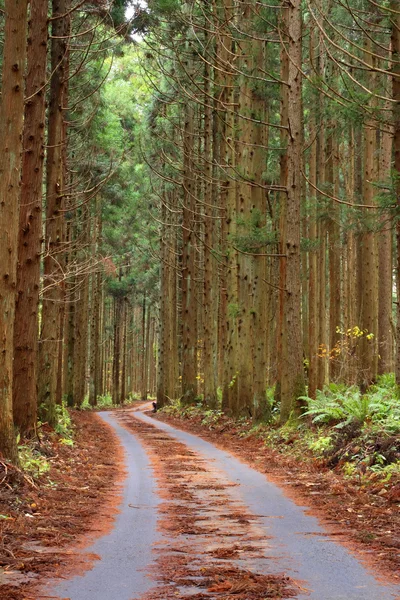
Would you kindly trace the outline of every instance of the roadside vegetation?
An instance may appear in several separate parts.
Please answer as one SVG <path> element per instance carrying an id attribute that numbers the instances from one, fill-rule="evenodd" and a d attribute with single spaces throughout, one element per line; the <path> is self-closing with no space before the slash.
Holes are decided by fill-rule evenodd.
<path id="1" fill-rule="evenodd" d="M 266 396 L 271 417 L 268 423 L 256 423 L 249 417 L 234 419 L 224 414 L 220 406 L 213 410 L 204 405 L 200 396 L 196 405 L 186 405 L 180 400 L 175 401 L 163 408 L 163 413 L 183 419 L 190 419 L 209 429 L 227 430 L 233 428 L 239 438 L 254 436 L 262 439 L 265 445 L 276 449 L 281 453 L 296 457 L 300 461 L 317 461 L 320 466 L 334 469 L 345 477 L 353 479 L 363 485 L 393 484 L 400 479 L 400 401 L 397 395 L 397 388 L 393 374 L 380 376 L 377 382 L 363 394 L 358 387 L 332 383 L 318 391 L 315 400 L 304 395 L 301 399 L 305 404 L 305 410 L 301 418 L 293 418 L 281 426 L 279 419 L 279 406 L 274 400 L 274 389 L 267 390 Z"/>

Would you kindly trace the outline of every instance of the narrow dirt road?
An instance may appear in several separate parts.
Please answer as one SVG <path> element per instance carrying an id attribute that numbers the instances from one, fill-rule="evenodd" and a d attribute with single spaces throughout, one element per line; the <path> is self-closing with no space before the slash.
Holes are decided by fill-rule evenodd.
<path id="1" fill-rule="evenodd" d="M 155 420 L 136 409 L 114 413 L 101 413 L 102 418 L 115 428 L 126 453 L 127 477 L 119 514 L 112 532 L 95 543 L 88 551 L 99 556 L 92 569 L 83 574 L 43 591 L 43 597 L 76 600 L 113 600 L 189 598 L 196 600 L 211 598 L 250 600 L 272 598 L 291 598 L 323 600 L 386 600 L 400 598 L 400 586 L 393 586 L 377 579 L 342 546 L 330 538 L 314 517 L 285 497 L 282 491 L 262 474 L 250 468 L 228 453 L 197 437 Z"/>

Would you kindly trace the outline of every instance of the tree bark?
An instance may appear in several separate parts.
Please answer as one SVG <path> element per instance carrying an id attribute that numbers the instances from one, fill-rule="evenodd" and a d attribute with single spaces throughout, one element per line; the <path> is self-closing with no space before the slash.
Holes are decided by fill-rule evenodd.
<path id="1" fill-rule="evenodd" d="M 376 380 L 378 365 L 377 338 L 378 334 L 378 261 L 377 242 L 375 230 L 374 215 L 367 211 L 364 224 L 364 230 L 362 234 L 362 268 L 361 272 L 362 276 L 361 328 L 364 334 L 361 339 L 361 364 L 358 376 L 360 385 L 364 389 Z M 364 125 L 364 167 L 363 200 L 366 205 L 374 205 L 374 188 L 373 183 L 376 179 L 375 159 L 376 139 L 376 122 L 371 118 Z M 376 78 L 372 70 L 374 66 L 374 60 L 367 52 L 364 59 L 370 63 L 371 70 L 369 86 L 375 90 Z M 367 37 L 366 46 L 367 50 L 371 52 L 371 41 Z M 377 103 L 373 96 L 370 102 L 372 107 Z M 370 334 L 374 336 L 369 340 Z"/>
<path id="2" fill-rule="evenodd" d="M 121 342 L 121 323 L 122 301 L 120 297 L 114 297 L 113 325 L 114 323 L 113 350 L 112 384 L 112 401 L 114 405 L 118 405 L 120 402 L 120 364 Z"/>
<path id="3" fill-rule="evenodd" d="M 279 208 L 280 212 L 279 219 L 279 252 L 282 256 L 279 261 L 279 297 L 277 326 L 276 330 L 277 342 L 277 382 L 275 390 L 275 400 L 281 403 L 281 388 L 283 373 L 284 348 L 287 344 L 285 327 L 284 322 L 285 315 L 287 258 L 286 253 L 287 219 L 287 191 L 285 190 L 280 193 L 279 201 Z M 289 92 L 287 84 L 289 76 L 289 57 L 288 50 L 282 41 L 280 53 L 280 66 L 281 80 L 286 83 L 281 85 L 280 96 L 280 121 L 281 125 L 280 136 L 280 141 L 282 149 L 280 160 L 280 185 L 283 190 L 287 186 L 288 178 L 288 155 L 287 150 L 288 146 L 289 108 Z M 287 40 L 288 34 L 288 17 L 287 2 L 282 2 L 282 13 L 280 16 L 280 24 L 282 39 Z"/>
<path id="4" fill-rule="evenodd" d="M 395 102 L 393 109 L 393 118 L 394 136 L 393 140 L 394 158 L 394 169 L 395 173 L 394 182 L 394 187 L 396 195 L 396 203 L 399 211 L 400 209 L 400 17 L 398 9 L 398 3 L 394 0 L 392 0 L 390 4 L 393 14 L 391 15 L 392 25 L 391 39 L 392 45 L 392 71 L 396 75 L 393 79 L 393 90 L 392 95 Z M 396 255 L 397 277 L 397 297 L 396 314 L 397 318 L 396 327 L 396 340 L 395 369 L 396 383 L 400 386 L 400 293 L 399 295 L 400 285 L 400 220 L 397 218 L 396 229 Z"/>
<path id="5" fill-rule="evenodd" d="M 21 437 L 29 436 L 34 433 L 36 427 L 37 411 L 38 339 L 38 324 L 40 273 L 40 260 L 42 240 L 42 193 L 44 150 L 45 116 L 45 88 L 46 78 L 48 29 L 47 18 L 48 2 L 43 0 L 31 0 L 27 54 L 26 94 L 23 142 L 23 153 L 21 183 L 21 200 L 19 214 L 18 265 L 17 274 L 17 294 L 15 312 L 14 336 L 13 391 L 13 404 L 14 424 L 19 430 Z"/>
<path id="6" fill-rule="evenodd" d="M 301 276 L 300 253 L 300 233 L 301 175 L 299 167 L 302 160 L 302 137 L 301 133 L 302 117 L 301 87 L 302 31 L 301 0 L 294 0 L 286 5 L 284 9 L 288 11 L 288 51 L 289 57 L 288 80 L 288 103 L 289 109 L 288 116 L 289 130 L 287 154 L 287 200 L 286 233 L 284 240 L 284 244 L 286 256 L 286 270 L 284 282 L 285 295 L 283 311 L 283 332 L 281 385 L 281 420 L 285 422 L 293 411 L 298 412 L 301 406 L 297 398 L 305 393 L 303 358 L 302 329 L 301 316 Z"/>
<path id="7" fill-rule="evenodd" d="M 215 361 L 215 346 L 216 338 L 215 334 L 216 322 L 215 304 L 214 299 L 217 292 L 215 288 L 216 262 L 213 253 L 213 246 L 215 238 L 216 212 L 213 204 L 215 197 L 213 193 L 212 169 L 213 143 L 217 140 L 213 140 L 213 113 L 211 103 L 212 81 L 213 71 L 211 65 L 206 61 L 204 75 L 204 126 L 203 130 L 204 144 L 204 165 L 203 169 L 204 185 L 204 273 L 203 296 L 203 367 L 204 389 L 204 402 L 211 408 L 217 408 L 217 387 Z M 206 33 L 207 43 L 210 44 L 209 33 Z"/>
<path id="8" fill-rule="evenodd" d="M 121 381 L 120 403 L 121 405 L 125 402 L 127 394 L 126 388 L 127 354 L 126 350 L 127 340 L 127 317 L 128 319 L 127 309 L 128 307 L 126 298 L 124 298 L 122 302 L 122 315 L 121 338 L 122 338 L 121 343 L 122 356 Z"/>
<path id="9" fill-rule="evenodd" d="M 308 301 L 309 311 L 308 315 L 309 363 L 308 392 L 308 397 L 315 398 L 318 385 L 318 352 L 319 330 L 318 308 L 317 259 L 317 251 L 316 247 L 317 239 L 317 200 L 315 187 L 317 187 L 317 131 L 315 111 L 310 117 L 310 141 L 311 145 L 309 163 L 309 178 L 310 182 L 309 191 L 310 204 L 309 227 L 309 236 L 311 247 L 309 254 L 309 264 Z M 316 59 L 315 44 L 316 33 L 313 29 L 310 33 L 310 57 L 314 64 Z"/>
<path id="10" fill-rule="evenodd" d="M 145 292 L 143 296 L 142 311 L 142 325 L 141 340 L 142 344 L 141 353 L 142 357 L 141 372 L 141 385 L 140 394 L 141 400 L 145 401 L 147 398 L 147 369 L 146 346 L 146 313 L 147 309 L 146 296 Z"/>
<path id="11" fill-rule="evenodd" d="M 5 31 L 3 51 L 2 80 L 2 93 L 0 111 L 0 263 L 1 267 L 0 280 L 0 329 L 1 333 L 0 360 L 0 451 L 4 457 L 18 463 L 18 455 L 14 433 L 12 408 L 13 394 L 14 323 L 18 236 L 18 218 L 20 199 L 20 174 L 22 154 L 22 138 L 24 107 L 24 74 L 26 55 L 26 31 L 28 4 L 27 0 L 5 0 Z"/>
<path id="12" fill-rule="evenodd" d="M 189 404 L 195 401 L 197 393 L 197 357 L 196 353 L 197 347 L 197 307 L 195 293 L 195 279 L 196 275 L 195 262 L 195 245 L 194 226 L 196 211 L 195 188 L 195 178 L 193 157 L 194 147 L 194 121 L 195 115 L 193 107 L 189 100 L 185 108 L 184 117 L 183 164 L 184 162 L 183 184 L 182 251 L 182 400 Z"/>
<path id="13" fill-rule="evenodd" d="M 332 202 L 329 209 L 328 230 L 329 283 L 329 352 L 331 359 L 329 363 L 330 368 L 329 373 L 330 380 L 336 380 L 340 371 L 340 363 L 338 357 L 335 356 L 335 348 L 339 338 L 337 330 L 342 325 L 341 314 L 342 299 L 341 290 L 340 232 L 339 227 L 340 217 L 339 208 L 336 202 Z M 326 171 L 325 182 L 328 190 L 333 196 L 338 195 L 337 182 L 337 148 L 335 127 L 333 123 L 330 123 L 327 132 Z"/>
<path id="14" fill-rule="evenodd" d="M 39 361 L 40 366 L 39 379 L 39 401 L 43 409 L 43 418 L 53 427 L 57 422 L 56 403 L 58 372 L 58 355 L 60 344 L 61 306 L 62 297 L 61 286 L 63 275 L 60 265 L 63 252 L 64 217 L 63 213 L 65 188 L 63 159 L 66 157 L 63 151 L 64 137 L 64 108 L 66 104 L 66 74 L 68 54 L 68 30 L 69 16 L 63 17 L 68 12 L 69 0 L 52 0 L 53 10 L 51 56 L 51 69 L 53 74 L 51 79 L 48 124 L 46 198 L 47 196 L 44 272 L 44 283 Z"/>
<path id="15" fill-rule="evenodd" d="M 393 232 L 386 214 L 383 214 L 381 218 L 381 228 L 378 239 L 378 252 L 379 276 L 378 283 L 379 287 L 378 294 L 378 330 L 379 334 L 378 341 L 378 353 L 379 357 L 378 368 L 378 374 L 393 372 L 393 337 L 391 320 L 392 314 L 393 260 Z M 386 186 L 390 184 L 392 161 L 393 139 L 393 132 L 391 127 L 385 126 L 381 133 L 381 150 L 379 168 L 379 180 L 384 182 Z M 386 108 L 391 111 L 391 107 L 387 102 Z"/>

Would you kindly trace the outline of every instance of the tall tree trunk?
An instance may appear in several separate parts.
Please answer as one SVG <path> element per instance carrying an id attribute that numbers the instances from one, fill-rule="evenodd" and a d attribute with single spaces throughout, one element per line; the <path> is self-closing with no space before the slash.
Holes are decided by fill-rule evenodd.
<path id="1" fill-rule="evenodd" d="M 216 318 L 214 297 L 217 292 L 215 286 L 216 262 L 213 256 L 215 233 L 214 235 L 216 214 L 213 204 L 215 197 L 213 193 L 213 172 L 212 165 L 213 143 L 213 116 L 211 103 L 212 69 L 208 61 L 205 63 L 204 82 L 205 93 L 204 98 L 204 165 L 203 169 L 204 185 L 204 280 L 203 293 L 204 305 L 203 328 L 203 367 L 204 389 L 204 402 L 211 408 L 217 408 L 217 388 L 216 371 L 214 361 L 216 336 L 215 338 Z M 209 43 L 209 33 L 207 33 L 207 43 Z"/>
<path id="2" fill-rule="evenodd" d="M 392 313 L 393 261 L 392 253 L 393 241 L 393 233 L 388 218 L 387 214 L 383 214 L 381 220 L 381 228 L 378 239 L 379 286 L 378 311 L 378 353 L 379 357 L 378 368 L 378 374 L 393 372 L 393 352 Z M 385 126 L 381 133 L 381 149 L 379 169 L 379 180 L 389 186 L 390 182 L 392 163 L 393 135 L 392 128 Z M 390 110 L 391 108 L 388 102 L 385 107 Z"/>
<path id="3" fill-rule="evenodd" d="M 162 221 L 160 237 L 160 255 L 161 259 L 160 272 L 160 294 L 159 298 L 158 343 L 157 370 L 157 389 L 156 396 L 158 408 L 162 408 L 168 401 L 170 391 L 168 384 L 169 380 L 168 373 L 168 362 L 170 347 L 171 329 L 172 325 L 169 317 L 171 309 L 176 309 L 176 306 L 172 306 L 171 289 L 171 279 L 170 272 L 173 268 L 170 263 L 170 239 L 171 233 L 168 221 L 168 216 L 169 212 L 167 207 L 168 197 L 165 193 L 163 200 L 161 214 Z"/>
<path id="4" fill-rule="evenodd" d="M 89 406 L 96 406 L 95 383 L 96 376 L 95 371 L 96 355 L 98 355 L 100 351 L 98 344 L 98 340 L 99 330 L 96 331 L 96 326 L 98 326 L 98 305 L 99 299 L 97 295 L 97 273 L 93 272 L 90 277 L 89 307 L 91 307 L 90 314 L 89 354 Z"/>
<path id="5" fill-rule="evenodd" d="M 283 42 L 280 53 L 280 70 L 282 83 L 280 93 L 280 121 L 281 125 L 280 136 L 281 147 L 286 150 L 281 152 L 280 161 L 280 185 L 282 189 L 279 199 L 280 216 L 279 221 L 279 251 L 282 256 L 279 262 L 279 308 L 276 331 L 277 341 L 277 381 L 275 393 L 275 400 L 281 402 L 281 388 L 283 373 L 283 357 L 284 349 L 287 344 L 284 322 L 285 306 L 287 290 L 286 289 L 286 281 L 287 259 L 286 252 L 287 206 L 288 201 L 286 188 L 288 179 L 288 153 L 287 153 L 289 134 L 288 130 L 289 124 L 289 90 L 287 85 L 289 74 L 289 54 Z M 288 14 L 286 2 L 282 2 L 282 13 L 280 16 L 280 25 L 282 38 L 287 42 L 288 30 Z"/>
<path id="6" fill-rule="evenodd" d="M 171 210 L 169 218 L 168 251 L 167 250 L 168 270 L 168 297 L 170 301 L 168 309 L 168 316 L 169 326 L 168 333 L 169 337 L 168 342 L 168 352 L 169 356 L 168 360 L 167 379 L 167 394 L 169 398 L 176 398 L 180 396 L 180 390 L 178 382 L 179 373 L 178 326 L 178 288 L 177 284 L 178 270 L 177 260 L 178 252 L 178 239 L 180 236 L 180 230 L 177 226 L 178 220 L 177 216 L 178 210 L 178 204 L 177 195 L 175 192 L 170 194 L 170 202 Z"/>
<path id="7" fill-rule="evenodd" d="M 89 347 L 90 351 L 89 356 L 89 404 L 95 407 L 97 403 L 98 387 L 98 376 L 99 360 L 101 352 L 100 335 L 101 301 L 101 286 L 99 286 L 99 277 L 101 274 L 98 265 L 90 276 L 90 326 Z M 96 199 L 96 212 L 94 219 L 92 241 L 92 253 L 95 257 L 99 257 L 99 251 L 101 224 L 101 206 L 99 196 Z"/>
<path id="8" fill-rule="evenodd" d="M 392 46 L 392 66 L 393 72 L 396 76 L 393 79 L 393 99 L 395 102 L 393 109 L 393 116 L 394 136 L 393 140 L 394 156 L 394 168 L 395 172 L 394 183 L 394 187 L 396 194 L 397 207 L 400 211 L 400 15 L 398 9 L 398 4 L 396 0 L 392 0 L 390 4 L 393 14 L 391 14 L 392 26 L 391 38 Z M 400 288 L 400 220 L 398 219 L 396 225 L 396 241 L 397 245 L 396 250 L 397 284 L 397 306 L 396 339 L 395 370 L 396 382 L 400 386 L 400 296 L 399 292 Z"/>
<path id="9" fill-rule="evenodd" d="M 329 274 L 329 349 L 330 357 L 334 357 L 336 345 L 339 339 L 339 335 L 337 329 L 341 327 L 341 305 L 342 301 L 341 292 L 341 273 L 340 250 L 339 208 L 336 202 L 332 202 L 329 209 L 328 234 Z M 337 144 L 335 128 L 331 123 L 327 131 L 326 171 L 325 182 L 328 190 L 333 196 L 337 191 Z M 329 362 L 330 368 L 329 376 L 331 380 L 336 380 L 340 370 L 340 365 L 339 361 L 336 357 Z"/>
<path id="10" fill-rule="evenodd" d="M 142 392 L 142 400 L 147 401 L 149 391 L 150 369 L 151 358 L 150 345 L 150 337 L 151 315 L 151 307 L 152 306 L 148 305 L 147 310 L 146 327 L 145 350 L 145 369 L 143 381 Z"/>
<path id="11" fill-rule="evenodd" d="M 225 328 L 225 346 L 223 354 L 222 407 L 225 412 L 236 414 L 237 410 L 237 386 L 238 368 L 237 364 L 239 300 L 238 291 L 238 271 L 237 252 L 234 247 L 237 230 L 237 201 L 235 112 L 233 107 L 235 102 L 234 73 L 232 65 L 236 59 L 236 48 L 228 24 L 234 19 L 234 7 L 229 0 L 224 0 L 220 18 L 222 28 L 221 45 L 219 60 L 223 73 L 221 100 L 222 115 L 224 126 L 222 135 L 225 140 L 220 149 L 220 161 L 225 173 L 220 183 L 221 194 L 220 205 L 224 210 L 221 236 L 222 252 L 225 259 L 222 294 L 221 303 L 224 308 Z"/>
<path id="12" fill-rule="evenodd" d="M 309 288 L 308 292 L 309 306 L 308 323 L 309 331 L 308 335 L 309 341 L 309 367 L 308 394 L 310 398 L 315 398 L 318 385 L 318 352 L 319 330 L 318 308 L 317 261 L 317 252 L 316 248 L 317 236 L 317 199 L 316 195 L 317 179 L 317 128 L 314 110 L 310 118 L 310 141 L 311 145 L 309 163 L 309 179 L 310 183 L 309 192 L 310 203 L 309 228 L 309 236 L 311 247 L 309 254 Z M 315 63 L 315 43 L 316 33 L 314 29 L 310 33 L 310 56 Z"/>
<path id="13" fill-rule="evenodd" d="M 45 86 L 46 78 L 48 29 L 47 18 L 48 2 L 41 0 L 31 0 L 27 62 L 25 117 L 24 123 L 21 198 L 19 214 L 19 227 L 17 289 L 14 330 L 13 399 L 14 423 L 23 438 L 35 432 L 37 413 L 38 337 L 38 322 L 40 275 L 40 261 L 42 237 L 42 195 L 45 121 Z"/>
<path id="14" fill-rule="evenodd" d="M 77 302 L 75 316 L 75 333 L 74 356 L 74 405 L 80 407 L 83 403 L 85 398 L 86 390 L 87 356 L 88 357 L 88 329 L 89 312 L 88 308 L 89 296 L 89 275 L 84 275 L 79 283 L 77 291 Z"/>
<path id="15" fill-rule="evenodd" d="M 156 320 L 154 316 L 152 316 L 150 324 L 150 338 L 149 343 L 150 361 L 149 388 L 150 396 L 154 397 L 156 390 L 156 371 L 155 348 L 155 340 Z"/>
<path id="16" fill-rule="evenodd" d="M 239 16 L 245 32 L 245 38 L 239 41 L 237 45 L 239 68 L 242 74 L 239 83 L 239 101 L 238 112 L 239 132 L 237 142 L 237 168 L 238 174 L 241 179 L 238 184 L 237 207 L 237 239 L 245 242 L 245 249 L 249 249 L 246 242 L 252 235 L 252 223 L 256 217 L 252 204 L 252 189 L 254 185 L 258 185 L 259 181 L 253 183 L 255 178 L 254 169 L 254 142 L 257 127 L 253 120 L 255 109 L 252 88 L 255 84 L 250 79 L 254 72 L 254 45 L 249 37 L 252 31 L 252 12 L 253 8 L 250 3 L 241 2 Z M 238 363 L 237 387 L 238 391 L 237 398 L 237 415 L 249 417 L 253 415 L 253 373 L 254 341 L 252 329 L 254 310 L 254 292 L 260 293 L 260 286 L 253 286 L 253 271 L 254 261 L 250 253 L 239 252 L 237 257 L 238 299 L 238 309 L 237 322 L 238 340 L 237 355 Z M 262 331 L 257 333 L 262 336 Z"/>
<path id="17" fill-rule="evenodd" d="M 120 402 L 120 364 L 121 342 L 121 321 L 122 301 L 120 297 L 116 296 L 115 295 L 114 300 L 113 322 L 114 326 L 113 346 L 112 387 L 112 401 L 114 405 L 118 405 Z"/>
<path id="18" fill-rule="evenodd" d="M 322 194 L 318 194 L 317 200 L 317 204 L 319 208 L 318 215 L 319 219 L 318 224 L 318 232 L 319 246 L 317 259 L 318 263 L 318 303 L 319 307 L 318 316 L 319 323 L 318 327 L 319 337 L 318 383 L 317 385 L 318 389 L 322 389 L 328 382 L 328 362 L 327 353 L 329 344 L 327 311 L 327 236 L 326 199 Z M 325 98 L 322 93 L 318 95 L 318 103 L 317 107 L 318 113 L 319 128 L 317 142 L 317 184 L 319 189 L 324 189 L 326 171 L 325 167 L 326 161 L 326 128 L 324 120 L 325 102 Z M 323 38 L 321 32 L 319 35 L 319 44 L 318 75 L 322 80 L 326 75 L 326 55 L 323 49 Z"/>
<path id="19" fill-rule="evenodd" d="M 361 366 L 359 374 L 359 382 L 363 389 L 375 381 L 377 375 L 378 361 L 377 343 L 378 329 L 378 261 L 377 244 L 374 221 L 376 217 L 367 209 L 365 218 L 364 230 L 362 236 L 362 293 L 361 316 L 361 327 L 364 333 L 361 339 Z M 376 123 L 373 119 L 369 119 L 364 126 L 364 171 L 363 194 L 364 204 L 371 206 L 374 202 L 374 190 L 373 183 L 376 179 L 375 159 L 376 139 Z M 369 86 L 375 90 L 376 78 L 372 72 L 374 59 L 366 52 L 366 61 L 370 63 L 371 70 Z M 366 42 L 367 50 L 371 52 L 371 42 L 369 36 Z M 377 103 L 373 97 L 370 102 L 372 108 Z M 368 337 L 372 334 L 372 340 Z"/>
<path id="20" fill-rule="evenodd" d="M 56 403 L 61 310 L 61 283 L 63 276 L 60 259 L 63 252 L 64 217 L 63 212 L 65 187 L 63 159 L 65 155 L 63 151 L 64 135 L 64 109 L 66 101 L 66 75 L 68 44 L 68 29 L 69 17 L 68 13 L 69 0 L 52 0 L 53 12 L 51 54 L 51 66 L 52 74 L 48 122 L 48 135 L 46 197 L 47 197 L 44 271 L 44 282 L 39 361 L 40 366 L 39 379 L 39 402 L 43 407 L 43 416 L 51 425 L 55 425 L 57 419 L 56 410 Z"/>
<path id="21" fill-rule="evenodd" d="M 91 406 L 97 406 L 97 397 L 103 395 L 103 391 L 101 383 L 102 379 L 101 372 L 104 362 L 102 359 L 102 350 L 104 346 L 104 341 L 101 334 L 102 330 L 102 307 L 103 303 L 102 284 L 102 273 L 99 271 L 95 273 L 93 281 L 94 291 L 94 305 L 93 309 L 94 313 L 94 318 L 92 336 L 91 342 L 92 346 L 92 381 Z"/>
<path id="22" fill-rule="evenodd" d="M 147 307 L 146 300 L 146 292 L 143 296 L 142 311 L 142 332 L 141 338 L 142 344 L 141 353 L 142 357 L 141 374 L 141 385 L 140 394 L 141 400 L 145 401 L 147 398 L 147 371 L 146 348 L 146 311 Z"/>
<path id="23" fill-rule="evenodd" d="M 99 312 L 98 323 L 99 333 L 94 335 L 98 341 L 98 351 L 95 357 L 95 389 L 94 396 L 97 403 L 97 397 L 105 395 L 104 380 L 104 374 L 106 367 L 105 355 L 106 347 L 106 341 L 104 329 L 105 311 L 105 300 L 103 280 L 103 275 L 101 271 L 97 275 L 97 292 L 99 300 Z"/>
<path id="24" fill-rule="evenodd" d="M 24 74 L 26 55 L 26 33 L 28 0 L 5 0 L 5 31 L 3 51 L 2 82 L 2 93 L 0 111 L 0 263 L 1 267 L 0 286 L 0 329 L 1 333 L 0 360 L 0 451 L 5 457 L 17 463 L 18 457 L 13 427 L 12 401 L 13 395 L 14 324 L 18 237 L 18 218 L 20 198 L 20 175 L 22 151 L 22 138 L 24 107 Z"/>
<path id="25" fill-rule="evenodd" d="M 221 0 L 213 1 L 213 11 L 214 27 L 217 33 L 215 43 L 214 95 L 213 100 L 213 139 L 212 146 L 213 164 L 212 175 L 213 179 L 212 192 L 213 204 L 216 208 L 219 219 L 214 230 L 214 243 L 219 252 L 220 259 L 217 271 L 218 293 L 216 294 L 217 322 L 217 346 L 216 361 L 217 383 L 223 383 L 226 363 L 225 350 L 227 346 L 227 263 L 226 238 L 227 230 L 226 207 L 226 188 L 224 175 L 221 168 L 224 163 L 226 155 L 226 138 L 225 134 L 227 93 L 226 78 L 228 74 L 228 50 L 227 45 L 228 39 L 225 33 L 227 21 L 225 17 Z"/>
<path id="26" fill-rule="evenodd" d="M 127 355 L 126 351 L 127 339 L 127 329 L 128 307 L 126 297 L 122 302 L 122 314 L 121 341 L 122 359 L 121 378 L 121 382 L 120 403 L 121 405 L 125 402 L 127 394 L 126 391 L 126 387 Z"/>
<path id="27" fill-rule="evenodd" d="M 267 319 L 270 308 L 270 291 L 267 287 L 267 258 L 261 255 L 267 251 L 267 245 L 263 245 L 252 258 L 253 290 L 252 330 L 253 342 L 253 399 L 252 416 L 255 421 L 261 421 L 270 419 L 270 407 L 266 400 L 267 374 L 267 344 L 268 328 Z M 252 91 L 252 101 L 255 119 L 261 122 L 254 125 L 253 150 L 253 162 L 254 184 L 251 188 L 252 212 L 252 222 L 256 231 L 261 233 L 266 224 L 266 212 L 265 208 L 266 192 L 264 188 L 265 176 L 265 149 L 268 145 L 268 128 L 261 123 L 267 121 L 268 112 L 265 101 L 258 89 Z M 266 54 L 263 42 L 258 42 L 256 50 L 256 68 L 261 67 L 265 64 Z"/>
<path id="28" fill-rule="evenodd" d="M 88 357 L 89 310 L 89 274 L 85 273 L 76 276 L 76 287 L 75 330 L 74 361 L 74 405 L 80 407 L 84 402 L 86 391 L 86 381 Z M 77 240 L 79 247 L 77 254 L 82 261 L 86 261 L 89 253 L 89 244 L 91 227 L 88 207 L 84 206 L 81 213 L 81 230 L 80 235 Z"/>
<path id="29" fill-rule="evenodd" d="M 197 307 L 195 291 L 195 279 L 196 275 L 195 264 L 195 238 L 194 227 L 196 211 L 194 159 L 194 123 L 195 113 L 192 105 L 189 100 L 185 108 L 184 120 L 183 161 L 184 165 L 183 184 L 183 207 L 182 230 L 183 241 L 182 250 L 182 394 L 184 403 L 191 403 L 195 400 L 197 393 L 197 358 L 196 354 L 197 346 Z"/>
<path id="30" fill-rule="evenodd" d="M 301 133 L 302 117 L 301 87 L 302 83 L 301 71 L 302 49 L 302 27 L 301 0 L 294 0 L 287 5 L 288 17 L 288 49 L 289 58 L 288 81 L 289 94 L 288 101 L 289 110 L 288 117 L 289 127 L 288 146 L 287 150 L 288 160 L 286 233 L 285 238 L 286 270 L 284 283 L 285 295 L 283 311 L 283 332 L 281 385 L 281 420 L 286 422 L 292 411 L 298 412 L 300 408 L 298 397 L 305 393 L 301 314 L 301 276 L 300 253 L 300 233 L 301 175 L 299 167 L 302 162 L 302 137 Z"/>
<path id="31" fill-rule="evenodd" d="M 359 318 L 358 269 L 357 267 L 359 259 L 359 234 L 350 227 L 346 234 L 347 242 L 346 263 L 347 267 L 346 284 L 346 300 L 344 303 L 346 317 L 344 321 L 345 331 L 352 328 L 359 323 Z M 345 191 L 350 202 L 357 201 L 356 196 L 356 178 L 357 160 L 355 144 L 355 131 L 353 125 L 349 132 L 348 176 L 348 180 Z M 357 379 L 353 364 L 355 361 L 347 356 L 344 373 L 344 380 L 349 384 L 355 384 Z"/>
<path id="32" fill-rule="evenodd" d="M 75 324 L 76 314 L 76 296 L 74 288 L 75 278 L 71 282 L 71 291 L 69 297 L 68 309 L 67 313 L 68 317 L 67 328 L 68 328 L 67 343 L 67 359 L 65 367 L 66 371 L 65 378 L 66 382 L 65 389 L 66 399 L 68 407 L 73 407 L 75 403 L 74 396 L 74 378 L 75 356 L 76 330 Z"/>

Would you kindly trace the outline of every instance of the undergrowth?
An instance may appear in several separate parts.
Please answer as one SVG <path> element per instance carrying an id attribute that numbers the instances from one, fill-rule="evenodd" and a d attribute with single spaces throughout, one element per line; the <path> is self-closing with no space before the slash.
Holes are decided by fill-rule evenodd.
<path id="1" fill-rule="evenodd" d="M 97 397 L 97 402 L 95 406 L 92 406 L 89 402 L 89 396 L 85 396 L 84 402 L 83 403 L 81 407 L 82 410 L 87 410 L 104 409 L 111 408 L 113 405 L 112 398 L 110 394 L 105 394 L 107 395 L 102 395 Z"/>
<path id="2" fill-rule="evenodd" d="M 369 388 L 367 392 L 362 394 L 359 388 L 355 386 L 347 387 L 343 385 L 332 384 L 317 392 L 316 398 L 312 399 L 306 396 L 300 397 L 308 404 L 308 409 L 303 416 L 310 416 L 314 424 L 330 424 L 339 429 L 353 422 L 358 422 L 362 425 L 369 423 L 375 425 L 383 431 L 389 434 L 400 434 L 400 402 L 396 384 L 392 375 L 384 375 L 379 378 L 377 383 Z"/>
<path id="3" fill-rule="evenodd" d="M 57 422 L 54 431 L 45 424 L 38 422 L 36 436 L 28 440 L 21 440 L 19 436 L 17 438 L 20 468 L 36 480 L 46 473 L 50 471 L 51 466 L 49 460 L 49 446 L 48 441 L 54 439 L 60 444 L 70 446 L 74 446 L 74 429 L 69 412 L 65 403 L 56 407 L 57 415 Z"/>
<path id="4" fill-rule="evenodd" d="M 278 424 L 279 407 L 273 405 L 273 390 L 267 390 L 266 396 L 271 406 L 272 420 L 268 423 L 254 423 L 249 419 L 234 420 L 227 417 L 220 408 L 214 410 L 204 405 L 200 398 L 196 404 L 188 406 L 177 400 L 162 409 L 164 413 L 180 418 L 195 420 L 207 428 L 222 431 L 226 429 L 234 430 L 238 437 L 255 436 L 262 439 L 265 444 L 276 449 L 280 452 L 294 456 L 298 461 L 307 460 L 316 460 L 332 469 L 340 470 L 345 477 L 356 478 L 366 485 L 378 478 L 383 482 L 389 482 L 394 477 L 400 477 L 400 402 L 394 376 L 391 374 L 380 377 L 375 385 L 371 386 L 364 395 L 356 386 L 347 387 L 339 384 L 332 384 L 317 393 L 316 399 L 302 397 L 307 409 L 300 420 L 289 422 L 283 425 Z"/>
<path id="5" fill-rule="evenodd" d="M 97 397 L 97 401 L 95 406 L 92 406 L 89 402 L 89 398 L 90 397 L 86 396 L 80 410 L 105 410 L 117 407 L 112 401 L 112 397 L 110 394 L 106 394 Z M 140 400 L 140 398 L 134 394 L 130 394 L 128 398 L 124 402 L 122 405 L 116 405 L 119 406 L 127 406 Z M 151 400 L 151 398 L 148 399 Z"/>
<path id="6" fill-rule="evenodd" d="M 35 446 L 31 443 L 26 443 L 18 446 L 20 465 L 23 471 L 36 478 L 39 477 L 50 470 L 50 464 L 46 456 Z"/>

